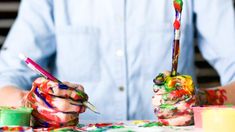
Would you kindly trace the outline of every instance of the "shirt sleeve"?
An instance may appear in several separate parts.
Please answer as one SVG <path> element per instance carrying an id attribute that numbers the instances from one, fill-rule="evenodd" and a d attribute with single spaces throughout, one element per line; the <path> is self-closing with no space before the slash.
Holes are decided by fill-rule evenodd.
<path id="1" fill-rule="evenodd" d="M 15 22 L 13 25 L 3 46 L 0 53 L 0 87 L 8 85 L 13 85 L 25 89 L 30 89 L 33 79 L 38 76 L 31 70 L 26 66 L 26 64 L 19 59 L 18 54 L 22 53 L 28 56 L 33 59 L 43 67 L 47 68 L 50 60 L 55 53 L 55 40 L 53 26 L 53 22 L 52 3 L 50 3 L 50 0 L 22 0 L 19 10 L 19 13 Z"/>
<path id="2" fill-rule="evenodd" d="M 198 36 L 199 48 L 203 55 L 205 59 L 209 61 L 209 62 L 217 71 L 220 76 L 220 78 L 222 85 L 226 84 L 234 80 L 235 80 L 235 58 L 233 54 L 235 51 L 235 18 L 233 4 L 233 0 L 207 0 L 209 1 L 201 0 L 194 0 L 194 11 L 196 15 L 196 27 L 198 32 Z"/>

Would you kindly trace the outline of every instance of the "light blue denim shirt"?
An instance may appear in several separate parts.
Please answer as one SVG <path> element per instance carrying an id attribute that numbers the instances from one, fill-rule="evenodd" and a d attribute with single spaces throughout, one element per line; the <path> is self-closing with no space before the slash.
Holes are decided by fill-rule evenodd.
<path id="1" fill-rule="evenodd" d="M 33 72 L 22 62 L 18 58 L 18 53 L 23 53 L 33 59 L 45 68 L 50 67 L 53 74 L 62 81 L 68 81 L 78 83 L 84 85 L 85 89 L 89 96 L 89 100 L 93 103 L 102 114 L 96 115 L 89 111 L 81 115 L 81 118 L 87 120 L 116 120 L 139 119 L 155 119 L 151 102 L 153 79 L 158 73 L 171 69 L 171 63 L 173 35 L 173 28 L 174 12 L 172 0 L 66 0 L 22 0 L 18 16 L 6 40 L 0 55 L 0 86 L 13 85 L 26 89 L 30 89 L 32 81 L 38 76 Z M 195 79 L 194 66 L 194 47 L 193 43 L 194 29 L 193 14 L 195 13 L 197 17 L 195 25 L 198 32 L 199 42 L 199 46 L 204 56 L 218 71 L 222 77 L 221 80 L 223 84 L 227 83 L 235 79 L 235 58 L 233 54 L 235 51 L 235 30 L 234 11 L 232 5 L 232 0 L 184 0 L 182 20 L 181 47 L 181 51 L 178 71 L 183 74 L 191 74 Z"/>

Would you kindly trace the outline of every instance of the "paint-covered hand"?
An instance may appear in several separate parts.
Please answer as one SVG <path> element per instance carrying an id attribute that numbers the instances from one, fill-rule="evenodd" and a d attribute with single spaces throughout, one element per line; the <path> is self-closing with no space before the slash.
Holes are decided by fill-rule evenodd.
<path id="1" fill-rule="evenodd" d="M 225 88 L 226 86 L 223 87 L 213 88 L 204 88 L 204 89 L 202 88 L 198 90 L 198 94 L 197 98 L 199 105 L 203 106 L 204 105 L 225 105 L 226 103 L 229 104 L 233 104 L 232 102 L 234 101 L 231 101 L 228 103 L 227 91 L 231 90 L 227 88 L 227 89 Z M 233 99 L 229 98 L 231 99 L 229 100 L 234 100 L 234 97 Z M 232 94 L 234 93 L 233 91 Z M 232 95 L 231 97 L 233 97 Z"/>
<path id="2" fill-rule="evenodd" d="M 178 126 L 189 125 L 193 123 L 193 115 L 192 106 L 195 105 L 194 85 L 191 77 L 187 75 L 179 75 L 172 77 L 169 72 L 163 72 L 165 73 L 160 73 L 154 80 L 154 85 L 153 89 L 154 91 L 154 95 L 152 99 L 152 102 L 154 107 L 154 111 L 157 116 L 159 121 L 163 123 L 165 125 L 169 125 Z"/>
<path id="3" fill-rule="evenodd" d="M 220 86 L 209 88 L 201 88 L 199 89 L 197 94 L 200 101 L 200 105 L 235 105 L 235 95 L 234 97 L 235 89 L 235 81 L 234 81 L 222 86 Z"/>
<path id="4" fill-rule="evenodd" d="M 46 127 L 56 127 L 67 126 L 76 125 L 78 122 L 78 118 L 79 114 L 84 112 L 85 108 L 82 103 L 88 100 L 88 96 L 87 95 L 84 91 L 84 89 L 81 85 L 69 83 L 70 82 L 63 82 L 63 84 L 56 82 L 51 81 L 46 79 L 42 77 L 36 79 L 33 83 L 31 91 L 26 95 L 25 102 L 26 105 L 31 107 L 34 109 L 32 114 L 34 118 L 34 124 L 35 126 Z"/>

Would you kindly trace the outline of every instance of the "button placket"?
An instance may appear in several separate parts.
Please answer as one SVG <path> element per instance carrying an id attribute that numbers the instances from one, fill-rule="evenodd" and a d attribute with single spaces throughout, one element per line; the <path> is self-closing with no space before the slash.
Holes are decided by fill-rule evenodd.
<path id="1" fill-rule="evenodd" d="M 116 101 L 115 108 L 116 108 L 115 112 L 118 117 L 115 117 L 119 120 L 126 120 L 127 114 L 127 94 L 125 89 L 126 87 L 126 71 L 127 71 L 126 67 L 126 63 L 125 44 L 125 21 L 124 17 L 125 9 L 125 0 L 122 0 L 118 2 L 119 7 L 117 9 L 117 5 L 115 5 L 116 7 L 115 6 L 116 9 L 114 14 L 115 26 L 115 34 L 116 34 L 113 39 L 114 39 L 114 46 L 115 46 L 113 55 L 115 56 L 115 62 L 116 74 L 114 75 L 116 79 L 116 84 L 117 84 L 114 90 L 118 92 L 115 94 L 115 103 Z"/>

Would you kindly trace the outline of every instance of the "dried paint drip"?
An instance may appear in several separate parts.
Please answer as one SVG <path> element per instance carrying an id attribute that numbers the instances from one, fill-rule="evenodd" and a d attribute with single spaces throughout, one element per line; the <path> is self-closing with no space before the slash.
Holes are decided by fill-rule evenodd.
<path id="1" fill-rule="evenodd" d="M 33 108 L 33 113 L 32 111 L 33 118 L 33 122 L 35 127 L 51 127 L 53 128 L 67 126 L 76 126 L 78 122 L 78 113 L 83 112 L 83 110 L 79 107 L 77 106 L 81 106 L 83 101 L 87 101 L 88 100 L 88 96 L 83 92 L 75 88 L 71 88 L 65 85 L 58 82 L 54 82 L 41 77 L 42 78 L 37 78 L 33 83 L 31 91 L 29 93 L 26 98 L 26 102 L 27 106 L 29 106 Z"/>
<path id="2" fill-rule="evenodd" d="M 180 52 L 180 35 L 181 29 L 180 31 L 181 23 L 181 14 L 183 5 L 183 1 L 181 0 L 174 0 L 173 5 L 174 3 L 175 13 L 175 20 L 173 25 L 174 27 L 174 42 L 173 46 L 172 61 L 172 65 L 171 76 L 176 76 L 177 74 L 178 60 Z"/>
<path id="3" fill-rule="evenodd" d="M 192 106 L 194 106 L 196 101 L 194 93 L 194 86 L 193 81 L 191 77 L 187 75 L 178 75 L 173 77 L 168 73 L 160 73 L 154 80 L 154 95 L 152 99 L 152 102 L 154 107 L 154 111 L 159 121 L 160 122 L 164 125 L 181 126 L 189 125 L 193 123 L 193 113 Z"/>

